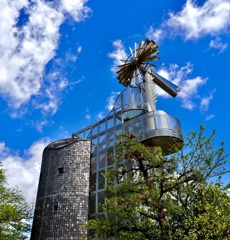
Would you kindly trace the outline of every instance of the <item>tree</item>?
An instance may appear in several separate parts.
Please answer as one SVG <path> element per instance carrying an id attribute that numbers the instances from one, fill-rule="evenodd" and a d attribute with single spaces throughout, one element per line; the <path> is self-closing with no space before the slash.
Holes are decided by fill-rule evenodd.
<path id="1" fill-rule="evenodd" d="M 26 202 L 20 191 L 16 188 L 7 188 L 7 180 L 5 175 L 5 171 L 2 167 L 2 163 L 0 161 L 0 240 L 17 240 L 26 239 L 26 233 L 30 231 L 30 228 L 32 216 L 32 209 Z"/>
<path id="2" fill-rule="evenodd" d="M 214 143 L 215 137 L 215 131 L 208 137 L 204 136 L 205 129 L 202 125 L 199 133 L 191 132 L 185 137 L 185 145 L 183 149 L 172 155 L 167 157 L 163 156 L 160 148 L 149 147 L 142 144 L 134 135 L 130 134 L 120 136 L 116 147 L 117 150 L 115 167 L 106 172 L 106 176 L 108 184 L 105 189 L 106 197 L 106 203 L 102 206 L 105 212 L 104 215 L 100 216 L 96 219 L 89 220 L 85 227 L 93 231 L 91 239 L 146 239 L 151 240 L 188 239 L 192 240 L 199 239 L 230 239 L 230 202 L 225 190 L 230 186 L 224 185 L 221 181 L 221 176 L 230 171 L 225 169 L 228 156 L 225 152 L 224 143 L 217 150 Z"/>

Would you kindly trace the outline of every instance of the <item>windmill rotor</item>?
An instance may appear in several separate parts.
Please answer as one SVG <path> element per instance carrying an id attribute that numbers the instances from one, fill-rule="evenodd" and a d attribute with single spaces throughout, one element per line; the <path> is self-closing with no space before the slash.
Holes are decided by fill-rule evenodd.
<path id="1" fill-rule="evenodd" d="M 119 70 L 117 71 L 119 83 L 126 87 L 138 86 L 140 83 L 145 81 L 145 74 L 148 73 L 151 77 L 152 81 L 174 98 L 181 89 L 177 86 L 163 77 L 158 74 L 153 70 L 156 66 L 152 62 L 160 59 L 156 56 L 159 52 L 158 49 L 158 45 L 152 40 L 145 39 L 147 41 L 141 41 L 139 45 L 135 44 L 134 50 L 130 48 L 131 53 L 124 62 L 124 64 L 118 66 Z"/>

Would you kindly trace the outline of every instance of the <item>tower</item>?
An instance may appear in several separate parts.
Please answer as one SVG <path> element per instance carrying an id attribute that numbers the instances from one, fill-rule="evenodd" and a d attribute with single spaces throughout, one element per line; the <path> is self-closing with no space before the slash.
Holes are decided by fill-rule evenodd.
<path id="1" fill-rule="evenodd" d="M 88 217 L 96 218 L 103 212 L 98 206 L 105 201 L 104 188 L 107 184 L 104 174 L 106 170 L 114 166 L 113 157 L 116 153 L 115 144 L 118 133 L 126 133 L 130 132 L 138 136 L 139 140 L 147 145 L 161 147 L 163 154 L 167 155 L 175 152 L 183 147 L 183 139 L 179 120 L 163 111 L 156 108 L 156 100 L 155 85 L 157 85 L 173 97 L 181 90 L 176 86 L 156 73 L 153 69 L 156 66 L 150 62 L 157 60 L 158 48 L 157 44 L 153 41 L 145 40 L 147 41 L 141 41 L 139 45 L 135 44 L 135 50 L 130 49 L 131 53 L 120 67 L 119 65 L 118 77 L 119 83 L 126 87 L 117 98 L 111 111 L 106 117 L 98 122 L 76 132 L 72 134 L 72 138 L 64 140 L 60 140 L 49 145 L 44 150 L 34 219 L 31 240 L 58 240 L 77 239 L 86 233 L 79 227 L 87 221 Z M 68 227 L 68 230 L 63 228 Z"/>
<path id="2" fill-rule="evenodd" d="M 88 217 L 88 203 L 89 185 L 90 159 L 91 140 L 74 139 L 70 138 L 68 139 L 58 140 L 48 145 L 43 152 L 42 163 L 38 189 L 31 238 L 32 240 L 59 239 L 67 240 L 75 239 L 79 236 L 85 235 L 86 231 L 79 227 L 87 221 Z"/>

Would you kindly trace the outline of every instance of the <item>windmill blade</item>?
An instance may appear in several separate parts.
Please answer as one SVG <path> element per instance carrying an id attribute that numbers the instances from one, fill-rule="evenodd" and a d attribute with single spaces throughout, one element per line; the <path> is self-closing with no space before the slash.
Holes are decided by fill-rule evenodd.
<path id="1" fill-rule="evenodd" d="M 130 53 L 131 54 L 133 54 L 133 51 L 131 47 L 129 47 Z"/>
<path id="2" fill-rule="evenodd" d="M 142 48 L 145 42 L 142 40 L 141 39 L 139 46 L 141 48 Z"/>
<path id="3" fill-rule="evenodd" d="M 152 40 L 147 39 L 144 41 L 140 41 L 139 47 L 135 42 L 134 47 L 134 51 L 131 47 L 130 50 L 131 54 L 127 58 L 124 64 L 118 66 L 119 71 L 117 71 L 119 83 L 120 83 L 126 87 L 129 86 L 137 85 L 141 83 L 140 78 L 145 80 L 145 73 L 148 72 L 153 78 L 153 82 L 155 83 L 170 95 L 175 97 L 180 90 L 180 88 L 161 76 L 151 69 L 157 67 L 151 62 L 160 59 L 156 56 L 159 52 L 158 49 L 158 45 Z"/>
<path id="4" fill-rule="evenodd" d="M 154 41 L 150 41 L 148 39 L 148 41 L 146 40 L 143 46 L 143 47 L 140 48 L 140 52 L 139 50 L 138 53 L 137 58 L 139 59 L 139 63 L 146 62 L 148 62 L 154 60 L 155 55 L 159 53 L 158 49 L 157 51 L 158 46 Z"/>
<path id="5" fill-rule="evenodd" d="M 134 47 L 134 56 L 132 57 L 136 58 L 137 56 L 137 52 L 138 46 L 136 42 L 134 45 L 135 49 Z"/>
<path id="6" fill-rule="evenodd" d="M 153 81 L 160 87 L 170 95 L 174 98 L 181 89 L 177 86 L 163 77 L 158 74 L 154 71 L 152 70 L 150 74 L 153 76 Z"/>
<path id="7" fill-rule="evenodd" d="M 121 84 L 127 87 L 129 84 L 130 86 L 131 81 L 133 77 L 133 73 L 135 72 L 136 66 L 135 66 L 130 63 L 128 63 L 124 64 L 119 66 L 117 66 L 121 69 L 117 72 L 118 76 L 117 78 Z"/>

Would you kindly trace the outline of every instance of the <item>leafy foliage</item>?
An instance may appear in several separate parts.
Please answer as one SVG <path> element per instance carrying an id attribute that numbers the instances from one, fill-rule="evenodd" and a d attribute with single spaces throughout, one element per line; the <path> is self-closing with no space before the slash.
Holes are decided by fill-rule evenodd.
<path id="1" fill-rule="evenodd" d="M 19 240 L 28 238 L 24 235 L 30 231 L 30 224 L 32 216 L 32 210 L 26 202 L 20 191 L 17 188 L 13 189 L 7 188 L 7 180 L 5 175 L 5 171 L 2 167 L 2 165 L 0 162 L 0 240 Z"/>
<path id="2" fill-rule="evenodd" d="M 224 167 L 227 161 L 228 154 L 226 154 L 223 141 L 219 149 L 214 145 L 215 135 L 215 130 L 209 138 L 204 135 L 205 129 L 202 125 L 199 133 L 190 132 L 185 138 L 185 145 L 183 149 L 175 154 L 167 157 L 162 156 L 161 148 L 148 147 L 142 144 L 133 134 L 121 135 L 116 148 L 117 150 L 115 167 L 108 171 L 106 175 L 108 185 L 106 187 L 106 204 L 102 206 L 105 212 L 105 214 L 96 219 L 89 220 L 85 227 L 93 231 L 92 239 L 146 239 L 150 240 L 187 239 L 193 240 L 198 239 L 230 239 L 230 203 L 229 198 L 226 193 L 227 186 L 224 187 L 221 181 L 221 176 L 229 171 Z"/>

